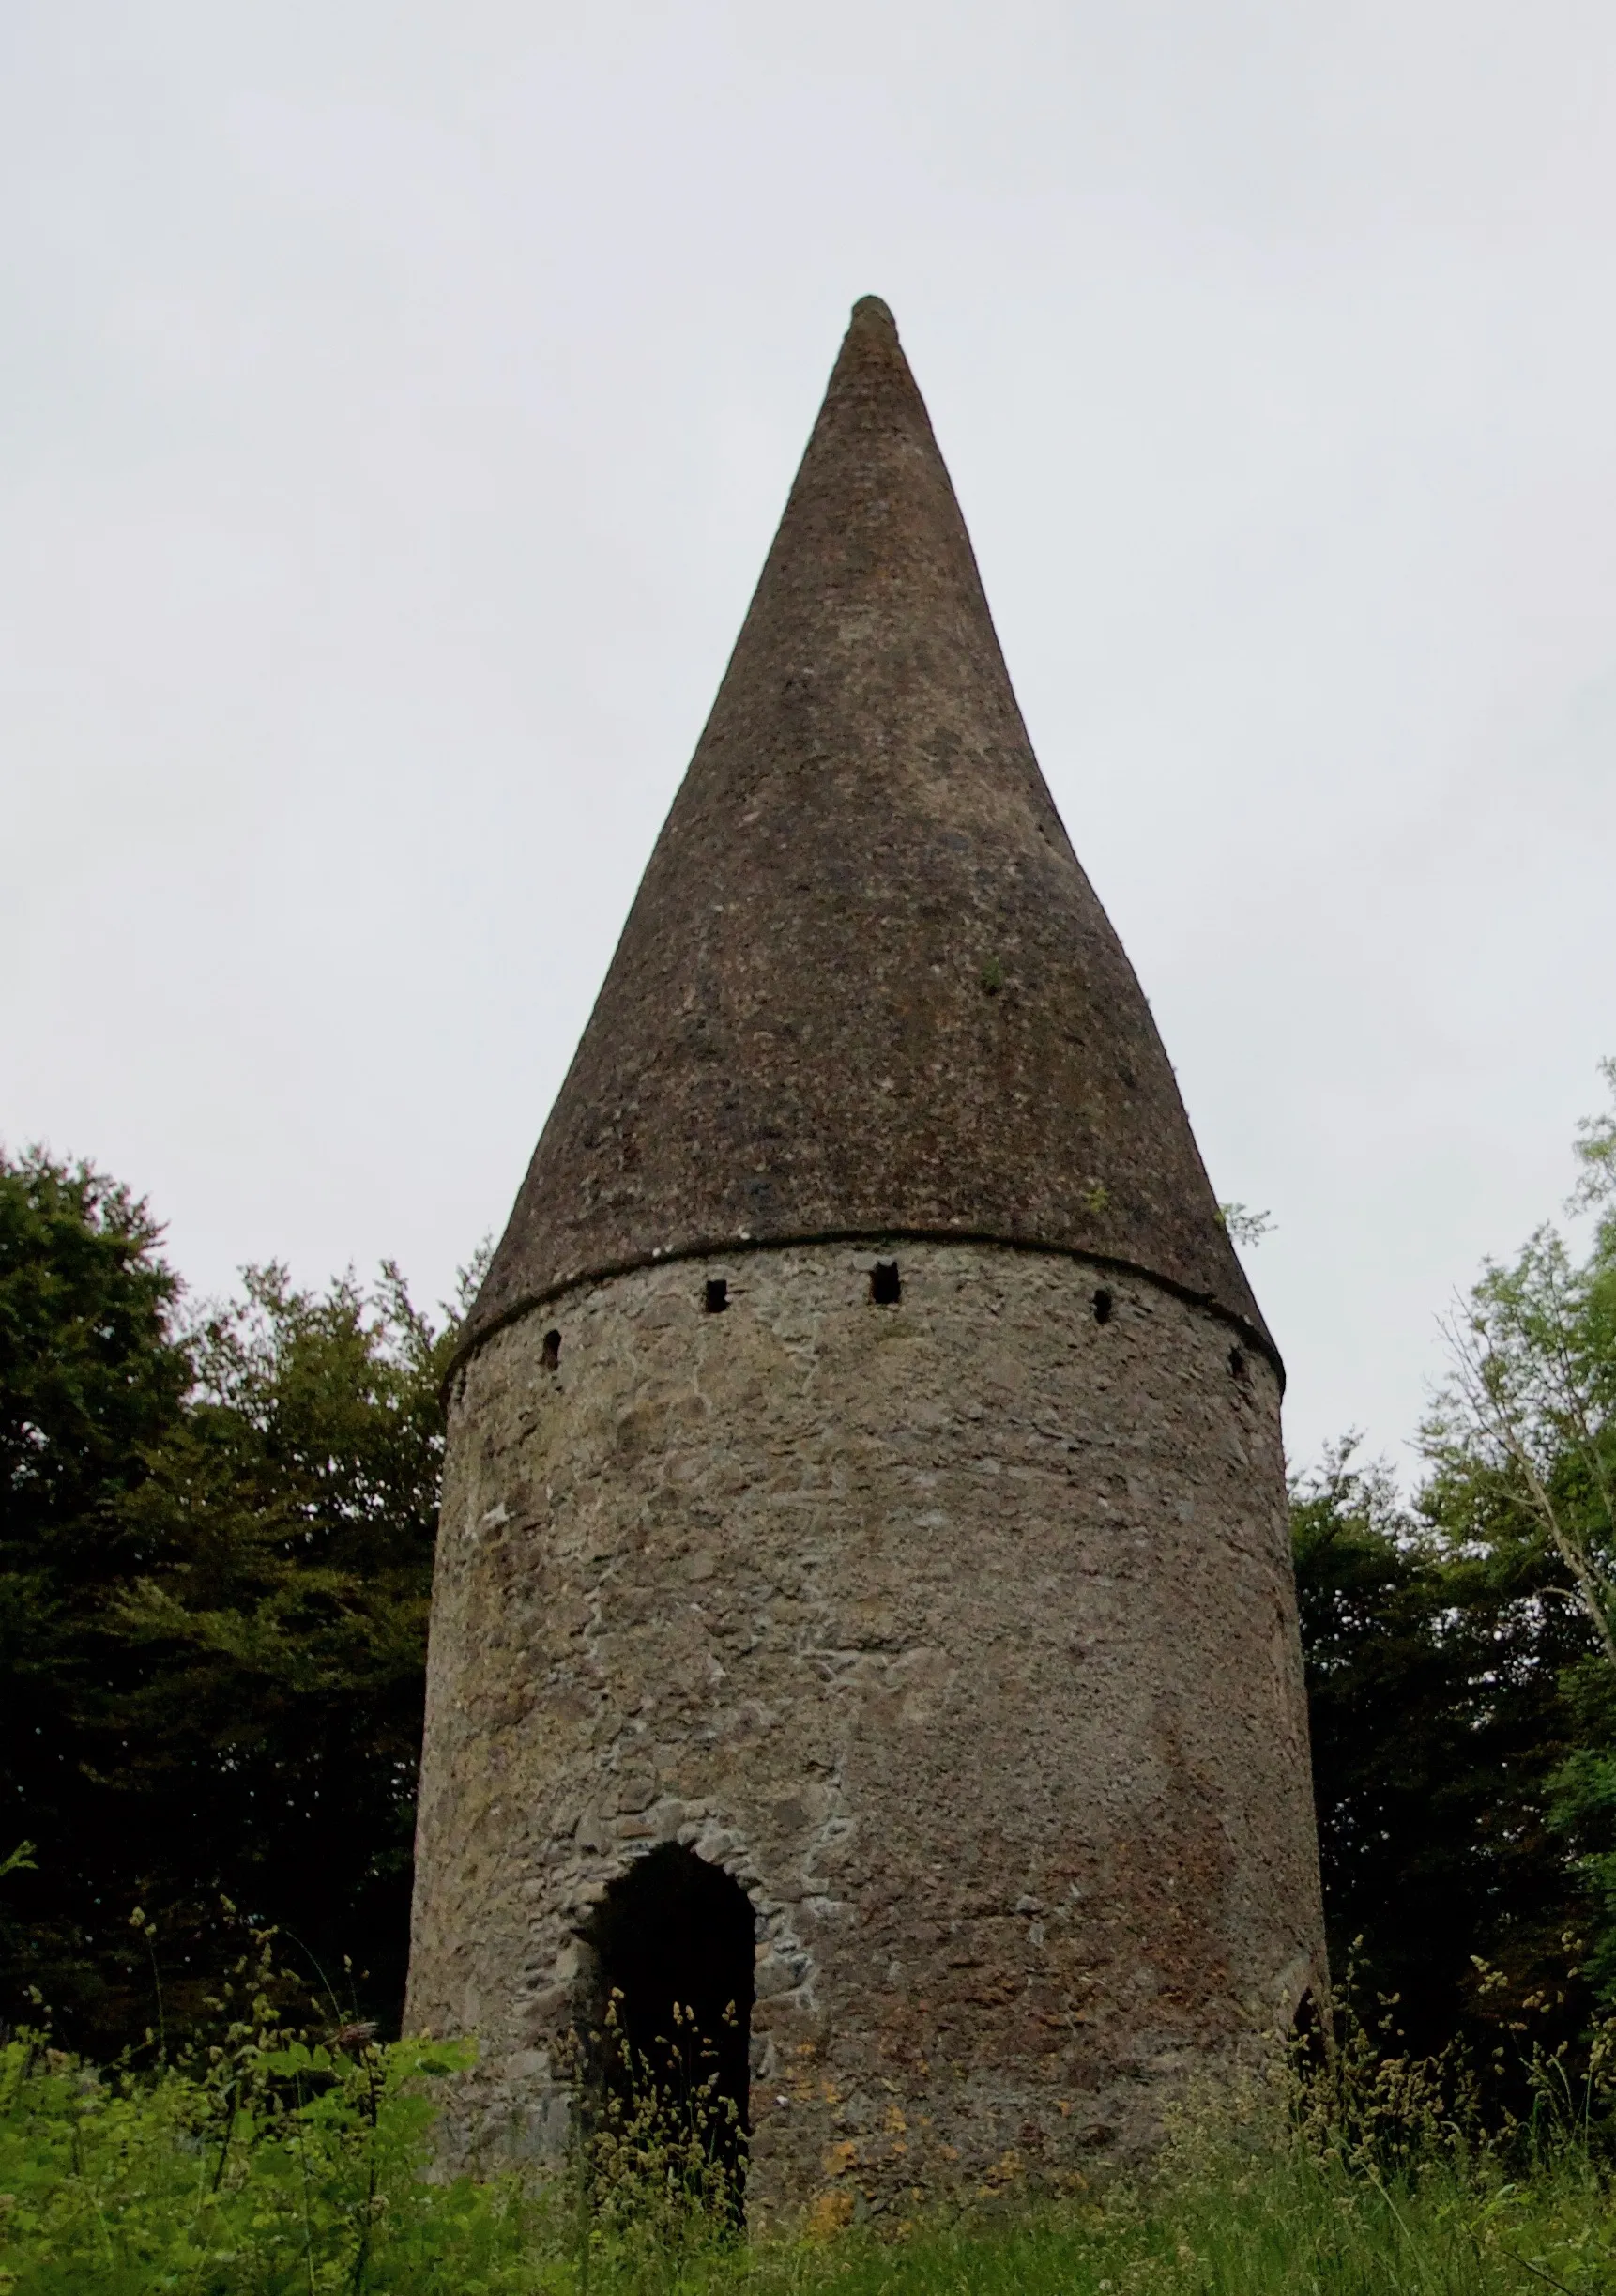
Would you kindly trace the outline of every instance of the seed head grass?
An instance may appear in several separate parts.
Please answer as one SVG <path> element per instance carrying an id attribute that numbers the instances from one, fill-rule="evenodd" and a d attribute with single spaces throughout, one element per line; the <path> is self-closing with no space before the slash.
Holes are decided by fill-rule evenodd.
<path id="1" fill-rule="evenodd" d="M 272 1993 L 261 1989 L 206 2046 L 156 2070 L 96 2069 L 23 2032 L 0 2048 L 0 2288 L 8 2296 L 1495 2296 L 1544 2289 L 1616 2296 L 1616 2221 L 1608 2089 L 1598 2046 L 1574 2083 L 1563 2059 L 1533 2067 L 1533 2105 L 1524 2120 L 1483 2129 L 1459 2069 L 1397 2059 L 1351 2028 L 1327 2050 L 1181 2098 L 1151 2166 L 1055 2198 L 999 2194 L 904 2218 L 890 2213 L 822 2234 L 746 2231 L 738 2219 L 732 2108 L 698 2076 L 674 2100 L 629 2078 L 578 2083 L 574 2152 L 565 2173 L 447 2177 L 434 2168 L 433 2130 L 442 2095 L 474 2060 L 470 2044 L 375 2042 L 362 2027 L 334 2027 L 325 2038 L 276 2025 Z"/>

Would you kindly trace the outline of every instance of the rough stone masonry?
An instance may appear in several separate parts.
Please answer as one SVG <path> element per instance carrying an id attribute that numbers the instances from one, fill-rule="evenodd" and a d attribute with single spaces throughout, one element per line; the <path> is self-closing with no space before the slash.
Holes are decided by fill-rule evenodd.
<path id="1" fill-rule="evenodd" d="M 745 628 L 473 1316 L 455 1370 L 432 1632 L 408 2023 L 480 2037 L 481 2058 L 455 2103 L 450 2142 L 467 2153 L 557 2158 L 577 2092 L 567 2069 L 599 2018 L 631 1922 L 625 2014 L 651 2025 L 685 1991 L 742 2021 L 750 2216 L 859 2215 L 945 2194 L 1061 2181 L 1152 2142 L 1163 2103 L 1192 2066 L 1231 2063 L 1283 2028 L 1322 1969 L 1321 1915 L 1279 1434 L 1280 1364 L 1226 1235 L 1145 1000 L 1069 845 L 1026 741 L 953 495 L 887 310 L 860 304 Z M 690 1860 L 747 1918 L 693 1927 Z"/>

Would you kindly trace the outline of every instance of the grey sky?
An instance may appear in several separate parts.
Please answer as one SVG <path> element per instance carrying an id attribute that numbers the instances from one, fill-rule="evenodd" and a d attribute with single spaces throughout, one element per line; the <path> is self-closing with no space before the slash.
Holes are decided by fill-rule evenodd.
<path id="1" fill-rule="evenodd" d="M 1600 1054 L 1616 1049 L 1616 10 L 1599 4 L 816 1 L 816 7 L 293 4 L 12 0 L 0 26 L 1 1137 L 89 1155 L 150 1195 L 194 1284 L 221 1288 L 244 1259 L 282 1255 L 308 1279 L 393 1253 L 429 1298 L 508 1208 L 739 626 L 854 297 L 892 302 L 958 488 L 1034 744 L 1075 841 L 1151 995 L 1218 1192 L 1271 1209 L 1279 1226 L 1249 1264 L 1291 1373 L 1288 1439 L 1300 1457 L 1351 1422 L 1389 1447 L 1413 1429 L 1447 1296 L 1560 1204 Z"/>

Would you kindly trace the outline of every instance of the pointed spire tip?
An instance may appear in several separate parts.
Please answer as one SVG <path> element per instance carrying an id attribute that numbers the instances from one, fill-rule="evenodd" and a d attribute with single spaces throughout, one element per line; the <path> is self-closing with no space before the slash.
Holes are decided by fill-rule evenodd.
<path id="1" fill-rule="evenodd" d="M 888 304 L 879 296 L 866 295 L 855 301 L 850 315 L 850 325 L 866 319 L 883 323 L 895 331 L 895 320 Z"/>

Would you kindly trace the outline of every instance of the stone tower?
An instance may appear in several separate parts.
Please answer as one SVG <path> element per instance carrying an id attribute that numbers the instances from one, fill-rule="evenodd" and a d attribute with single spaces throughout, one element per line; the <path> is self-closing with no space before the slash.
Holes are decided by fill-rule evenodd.
<path id="1" fill-rule="evenodd" d="M 1190 2064 L 1227 2060 L 1289 2018 L 1322 1964 L 1320 1902 L 1279 1433 L 1281 1365 L 1225 1232 L 1146 1000 L 1069 843 L 1027 740 L 954 495 L 888 310 L 860 302 L 734 654 L 472 1316 L 455 1370 L 433 1621 L 408 2019 L 414 2030 L 479 2033 L 482 2055 L 457 2113 L 463 2142 L 553 2155 L 568 2122 L 556 2049 L 617 1990 L 631 2036 L 654 2055 L 677 1998 L 714 2033 L 722 2083 L 750 2124 L 749 2212 L 861 2214 L 942 2189 L 1052 2180 L 1149 2143 L 1163 2097 Z"/>

